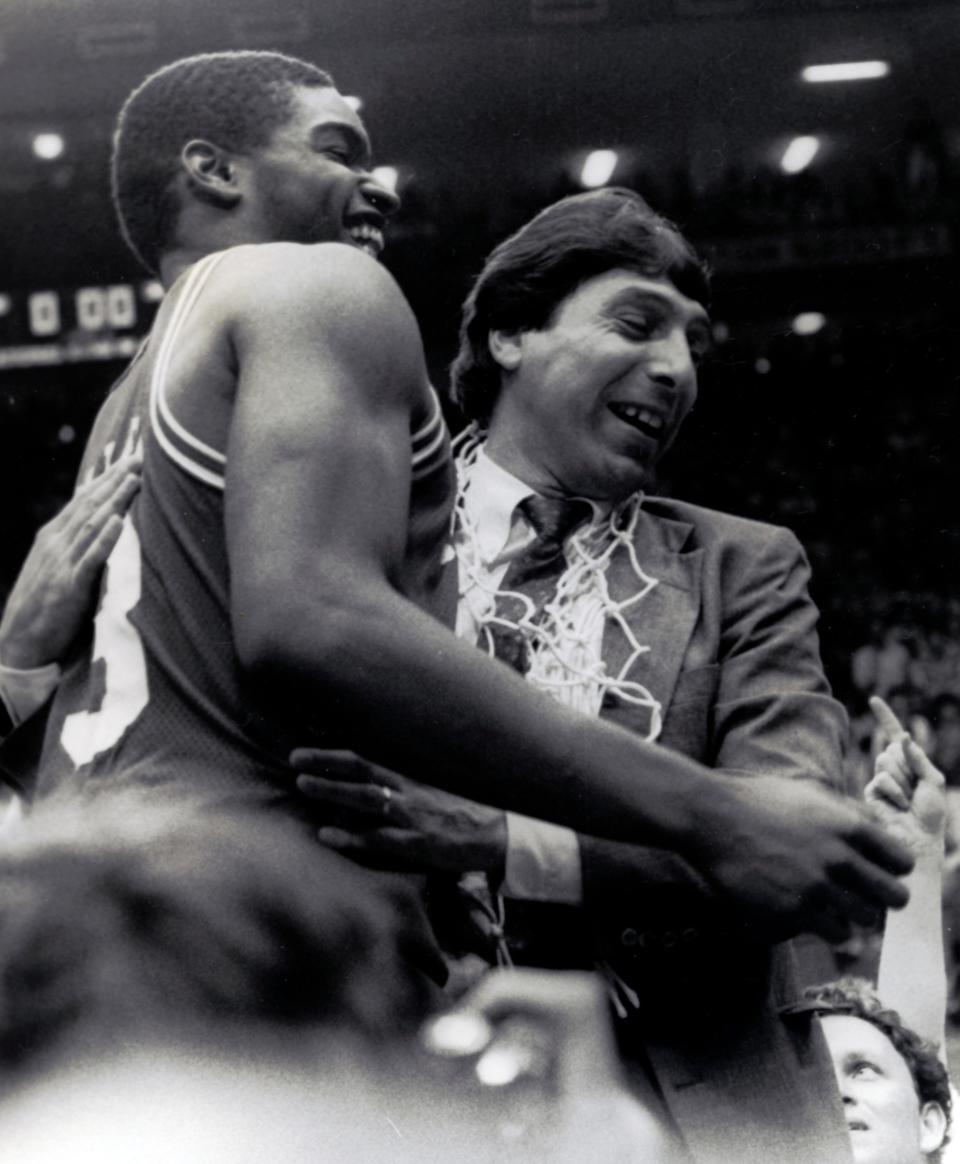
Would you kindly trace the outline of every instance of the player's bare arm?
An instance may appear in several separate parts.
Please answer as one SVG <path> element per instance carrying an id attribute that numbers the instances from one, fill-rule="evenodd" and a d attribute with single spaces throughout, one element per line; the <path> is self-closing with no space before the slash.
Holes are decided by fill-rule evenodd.
<path id="1" fill-rule="evenodd" d="M 737 790 L 722 788 L 695 762 L 644 743 L 622 729 L 578 717 L 530 689 L 521 678 L 459 641 L 403 594 L 411 418 L 426 381 L 419 338 L 408 308 L 387 273 L 361 255 L 336 247 L 297 249 L 296 261 L 260 270 L 248 310 L 238 309 L 232 340 L 240 373 L 228 454 L 226 516 L 235 640 L 242 664 L 272 692 L 311 690 L 319 713 L 335 714 L 372 758 L 405 770 L 428 772 L 430 780 L 455 792 L 613 837 L 689 848 L 694 864 L 713 866 L 724 821 L 736 819 L 745 838 L 755 828 L 765 834 L 764 860 L 775 850 L 806 855 L 788 862 L 802 880 L 819 869 L 825 819 L 831 820 L 829 867 L 844 866 L 843 889 L 896 904 L 905 898 L 897 883 L 856 855 L 867 844 L 871 857 L 897 872 L 904 860 L 847 805 L 825 799 L 811 812 L 768 811 L 759 790 L 743 805 Z M 742 893 L 752 874 L 727 854 L 720 880 L 733 878 Z M 793 836 L 814 818 L 811 838 Z M 790 796 L 825 797 L 814 788 Z M 637 796 L 637 772 L 644 779 L 644 796 Z M 816 871 L 819 892 L 831 893 Z"/>

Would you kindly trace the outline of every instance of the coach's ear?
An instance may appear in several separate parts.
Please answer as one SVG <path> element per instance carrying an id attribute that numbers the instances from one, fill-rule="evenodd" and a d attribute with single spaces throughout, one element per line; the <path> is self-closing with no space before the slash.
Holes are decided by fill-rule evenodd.
<path id="1" fill-rule="evenodd" d="M 503 370 L 508 372 L 516 370 L 522 361 L 524 332 L 518 329 L 514 330 L 503 330 L 498 329 L 488 332 L 488 349 L 493 359 Z"/>
<path id="2" fill-rule="evenodd" d="M 205 201 L 226 208 L 234 206 L 241 198 L 240 171 L 231 153 L 205 140 L 195 139 L 187 143 L 181 152 L 180 159 L 181 166 L 186 175 L 188 187 L 193 193 Z"/>

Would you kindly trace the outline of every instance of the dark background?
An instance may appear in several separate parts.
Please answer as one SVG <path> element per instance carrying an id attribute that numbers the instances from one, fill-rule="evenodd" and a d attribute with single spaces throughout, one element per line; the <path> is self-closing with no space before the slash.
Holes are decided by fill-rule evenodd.
<path id="1" fill-rule="evenodd" d="M 0 598 L 37 527 L 68 495 L 86 429 L 121 361 L 94 358 L 98 341 L 130 343 L 150 322 L 143 274 L 119 243 L 108 198 L 107 163 L 113 118 L 127 92 L 155 67 L 187 53 L 227 48 L 274 48 L 313 60 L 332 71 L 342 92 L 360 95 L 378 161 L 398 166 L 405 204 L 384 256 L 419 314 L 435 382 L 444 387 L 462 298 L 490 246 L 549 200 L 577 189 L 576 174 L 588 149 L 615 148 L 622 157 L 613 182 L 633 186 L 683 227 L 715 265 L 716 358 L 704 372 L 700 402 L 664 472 L 663 488 L 691 500 L 792 526 L 813 557 L 828 665 L 837 690 L 858 710 L 849 661 L 856 648 L 882 649 L 892 635 L 908 648 L 911 696 L 918 707 L 942 691 L 960 691 L 958 576 L 957 222 L 960 205 L 960 4 L 877 0 L 335 0 L 237 0 L 6 0 L 0 20 L 0 303 L 0 485 L 4 502 L 0 556 Z M 96 333 L 77 328 L 71 310 L 76 288 L 131 284 L 139 313 L 135 326 Z M 803 65 L 866 58 L 890 61 L 889 77 L 855 84 L 806 85 L 798 77 Z M 26 326 L 26 297 L 47 289 L 65 305 L 61 333 L 41 341 Z M 823 138 L 822 152 L 806 172 L 787 178 L 777 164 L 790 137 L 814 133 Z M 52 163 L 33 157 L 31 139 L 41 130 L 63 133 L 66 151 Z M 796 336 L 790 322 L 799 311 L 822 311 L 828 322 L 814 337 Z"/>

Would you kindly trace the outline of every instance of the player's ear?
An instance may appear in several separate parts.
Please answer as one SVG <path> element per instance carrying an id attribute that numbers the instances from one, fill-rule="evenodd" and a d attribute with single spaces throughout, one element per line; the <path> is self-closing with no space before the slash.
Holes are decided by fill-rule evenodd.
<path id="1" fill-rule="evenodd" d="M 524 332 L 518 329 L 514 330 L 495 329 L 490 331 L 488 335 L 488 349 L 494 361 L 505 371 L 515 371 L 522 361 Z"/>
<path id="2" fill-rule="evenodd" d="M 206 201 L 227 208 L 234 206 L 241 199 L 240 172 L 231 153 L 205 140 L 195 139 L 188 142 L 181 151 L 180 160 L 181 169 L 186 175 L 188 188 L 197 196 Z"/>
<path id="3" fill-rule="evenodd" d="M 934 1153 L 942 1146 L 947 1129 L 947 1121 L 945 1113 L 940 1104 L 929 1100 L 921 1109 L 921 1122 L 920 1145 L 921 1150 L 924 1155 Z"/>

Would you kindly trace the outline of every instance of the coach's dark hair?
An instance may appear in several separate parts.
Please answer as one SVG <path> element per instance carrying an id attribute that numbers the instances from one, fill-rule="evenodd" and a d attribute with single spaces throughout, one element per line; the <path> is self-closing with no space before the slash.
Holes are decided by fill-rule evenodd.
<path id="1" fill-rule="evenodd" d="M 467 298 L 461 322 L 459 351 L 451 370 L 453 393 L 466 417 L 485 425 L 490 416 L 500 388 L 500 368 L 489 352 L 488 337 L 492 330 L 538 330 L 548 325 L 557 307 L 583 282 L 613 268 L 624 268 L 651 278 L 669 278 L 681 293 L 707 306 L 709 299 L 708 269 L 673 223 L 653 211 L 639 194 L 625 188 L 608 188 L 565 198 L 542 210 L 527 224 L 493 250 Z"/>
<path id="2" fill-rule="evenodd" d="M 909 1068 L 921 1108 L 928 1102 L 937 1103 L 943 1110 L 949 1130 L 951 1116 L 951 1097 L 948 1073 L 937 1055 L 936 1048 L 907 1026 L 896 1011 L 885 1008 L 866 982 L 855 979 L 844 979 L 830 984 L 807 988 L 803 996 L 818 1015 L 848 1015 L 869 1022 L 888 1038 Z M 939 1150 L 927 1157 L 937 1163 L 941 1157 Z"/>
<path id="3" fill-rule="evenodd" d="M 274 52 L 237 51 L 196 55 L 171 63 L 151 75 L 129 96 L 120 113 L 114 138 L 111 174 L 113 199 L 124 237 L 138 259 L 154 274 L 176 222 L 179 206 L 173 184 L 183 146 L 193 138 L 203 139 L 239 154 L 262 146 L 293 113 L 293 86 L 332 87 L 332 78 L 314 65 Z"/>

